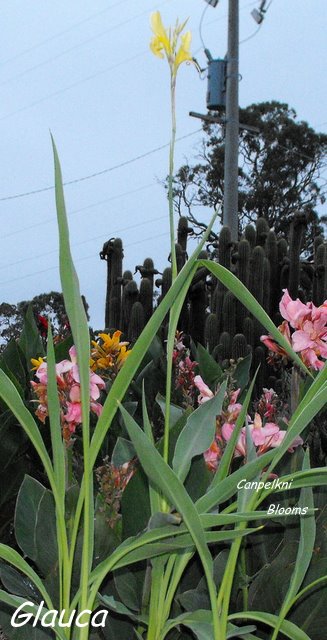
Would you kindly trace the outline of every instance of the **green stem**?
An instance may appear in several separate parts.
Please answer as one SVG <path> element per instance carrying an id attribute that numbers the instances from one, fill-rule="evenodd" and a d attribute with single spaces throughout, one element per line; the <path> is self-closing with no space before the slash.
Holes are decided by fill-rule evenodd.
<path id="1" fill-rule="evenodd" d="M 172 279 L 173 283 L 177 275 L 177 265 L 175 245 L 174 213 L 173 196 L 173 186 L 174 164 L 174 158 L 176 135 L 176 112 L 175 99 L 176 77 L 173 71 L 171 71 L 170 94 L 171 92 L 171 135 L 169 159 L 168 189 L 169 214 L 170 232 L 171 257 L 172 271 Z"/>
<path id="2" fill-rule="evenodd" d="M 246 555 L 245 547 L 243 544 L 241 551 L 241 558 L 240 556 L 242 570 L 245 577 L 247 576 Z M 247 584 L 242 587 L 243 603 L 243 607 L 246 612 L 248 609 L 248 588 Z"/>
<path id="3" fill-rule="evenodd" d="M 94 534 L 94 515 L 93 492 L 93 468 L 91 464 L 90 447 L 89 409 L 90 408 L 82 405 L 83 431 L 83 446 L 84 468 L 84 504 L 82 562 L 80 582 L 81 590 L 81 596 L 79 606 L 80 611 L 87 609 L 87 605 L 89 594 L 88 586 L 90 573 L 92 569 Z M 89 634 L 89 627 L 83 627 L 80 632 L 79 636 L 79 640 L 88 640 Z"/>
<path id="4" fill-rule="evenodd" d="M 152 564 L 151 588 L 149 612 L 149 618 L 147 640 L 158 640 L 161 626 L 159 602 L 162 585 L 163 571 L 163 564 L 162 559 L 155 559 Z"/>
<path id="5" fill-rule="evenodd" d="M 177 278 L 177 265 L 175 243 L 174 214 L 173 201 L 173 185 L 174 163 L 174 157 L 176 134 L 176 116 L 175 99 L 176 77 L 173 70 L 171 69 L 170 83 L 171 105 L 171 136 L 169 158 L 168 191 L 169 214 L 170 236 L 170 246 L 172 270 L 172 283 Z M 168 464 L 169 442 L 170 414 L 171 384 L 172 386 L 172 360 L 175 334 L 176 328 L 172 336 L 171 326 L 172 322 L 172 311 L 170 311 L 169 318 L 169 332 L 167 344 L 167 364 L 166 387 L 165 417 L 164 438 L 164 445 L 163 458 Z M 163 511 L 168 511 L 168 505 L 164 498 L 162 504 Z"/>

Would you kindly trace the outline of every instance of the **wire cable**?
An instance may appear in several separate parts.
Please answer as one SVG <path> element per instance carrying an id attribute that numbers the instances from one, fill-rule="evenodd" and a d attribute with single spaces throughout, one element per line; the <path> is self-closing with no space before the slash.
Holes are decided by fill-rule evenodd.
<path id="1" fill-rule="evenodd" d="M 36 44 L 1 62 L 2 67 L 7 64 L 27 54 L 57 38 L 68 33 L 74 29 L 100 16 L 117 7 L 130 1 L 131 0 L 120 0 L 120 1 L 111 6 L 107 7 L 100 11 L 92 14 L 86 18 L 72 25 L 66 29 L 47 38 Z"/>
<path id="2" fill-rule="evenodd" d="M 5 281 L 0 281 L 0 286 L 10 284 L 13 282 L 25 280 L 26 278 L 45 273 L 54 270 L 58 270 L 58 265 L 54 265 L 56 266 L 49 267 L 45 269 L 22 275 L 18 277 Z M 135 245 L 140 244 L 144 242 L 148 242 L 152 240 L 163 237 L 167 237 L 170 235 L 168 231 L 161 234 L 157 234 L 153 236 L 139 240 L 130 243 L 124 247 L 125 249 Z M 95 258 L 95 253 L 90 254 L 90 255 L 75 259 L 73 263 L 76 263 Z"/>
<path id="3" fill-rule="evenodd" d="M 256 29 L 251 35 L 244 39 L 239 42 L 239 45 L 241 45 L 245 43 L 253 38 L 257 35 L 260 30 L 262 26 L 263 22 L 261 22 Z"/>
<path id="4" fill-rule="evenodd" d="M 66 186 L 82 182 L 100 176 L 129 165 L 149 156 L 170 146 L 170 142 L 169 142 L 162 145 L 115 165 L 97 172 L 78 178 L 69 181 L 63 182 L 63 186 Z M 52 185 L 27 192 L 1 197 L 0 201 L 7 201 L 25 197 L 48 191 L 53 190 L 56 186 Z M 176 142 L 186 139 L 202 131 L 202 129 L 197 129 L 197 130 L 176 138 Z"/>
<path id="5" fill-rule="evenodd" d="M 111 228 L 110 233 L 112 235 L 116 235 L 131 229 L 136 229 L 150 223 L 157 222 L 168 218 L 166 214 L 164 215 L 158 216 L 154 218 L 145 220 L 145 221 L 113 230 Z M 34 260 L 49 256 L 50 255 L 59 253 L 57 249 L 56 249 L 36 255 L 32 255 L 26 258 L 23 258 L 19 260 L 15 260 L 14 262 L 4 264 L 0 266 L 0 270 L 6 269 L 9 267 L 14 266 Z M 81 246 L 89 242 L 97 240 L 103 239 L 104 233 L 88 238 L 84 240 L 74 243 L 72 243 L 71 247 L 76 247 Z"/>
<path id="6" fill-rule="evenodd" d="M 69 219 L 76 214 L 95 207 L 112 201 L 118 199 L 120 200 L 122 197 L 133 194 L 151 187 L 156 186 L 156 183 L 152 182 L 151 184 L 146 185 L 110 197 L 100 201 L 95 202 L 78 209 L 76 209 L 68 213 L 68 217 Z M 51 223 L 55 221 L 53 217 L 52 217 L 29 225 L 25 227 L 21 227 L 9 233 L 1 235 L 1 239 L 5 239 L 9 237 L 15 236 L 19 234 L 44 225 Z"/>
<path id="7" fill-rule="evenodd" d="M 42 61 L 35 65 L 26 69 L 18 74 L 0 82 L 0 87 L 8 84 L 24 76 L 28 73 L 40 68 L 46 65 L 59 59 L 63 56 L 67 54 L 108 34 L 123 26 L 132 22 L 138 18 L 148 14 L 148 9 L 119 23 L 110 27 L 107 29 L 69 48 L 62 51 L 56 55 L 52 57 Z M 165 0 L 157 6 L 165 5 L 170 0 Z"/>

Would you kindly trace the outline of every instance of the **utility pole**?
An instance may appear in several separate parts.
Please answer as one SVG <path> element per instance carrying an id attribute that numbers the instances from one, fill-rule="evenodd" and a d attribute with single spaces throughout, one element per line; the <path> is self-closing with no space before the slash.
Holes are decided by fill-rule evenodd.
<path id="1" fill-rule="evenodd" d="M 228 29 L 227 75 L 226 80 L 226 116 L 225 139 L 224 183 L 223 223 L 230 228 L 232 241 L 236 242 L 238 239 L 238 164 L 239 142 L 239 0 L 229 0 Z"/>

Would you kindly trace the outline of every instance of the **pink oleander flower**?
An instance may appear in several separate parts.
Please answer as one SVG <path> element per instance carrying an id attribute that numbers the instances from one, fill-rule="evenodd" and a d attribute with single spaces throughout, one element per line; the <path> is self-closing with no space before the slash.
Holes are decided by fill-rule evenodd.
<path id="1" fill-rule="evenodd" d="M 280 303 L 280 310 L 281 314 L 285 319 L 279 329 L 287 339 L 295 352 L 299 353 L 302 360 L 307 367 L 318 370 L 324 367 L 324 363 L 322 359 L 327 359 L 327 300 L 318 308 L 311 302 L 304 304 L 299 299 L 292 300 L 286 288 Z M 285 351 L 277 345 L 273 338 L 269 336 L 262 336 L 261 339 L 270 351 L 276 353 L 281 356 L 286 356 Z M 295 330 L 291 335 L 290 326 Z"/>
<path id="2" fill-rule="evenodd" d="M 69 351 L 70 358 L 57 363 L 55 368 L 59 401 L 60 405 L 60 415 L 63 437 L 68 447 L 72 442 L 72 436 L 75 432 L 76 428 L 82 423 L 82 412 L 80 386 L 80 380 L 75 347 L 73 346 Z M 36 414 L 43 424 L 48 416 L 47 387 L 47 363 L 41 359 L 37 360 L 32 359 L 36 370 L 35 375 L 39 382 L 32 381 L 31 385 L 39 401 Z M 100 391 L 105 388 L 105 383 L 100 376 L 90 370 L 90 410 L 98 416 L 101 414 L 102 406 L 99 402 L 95 402 L 100 398 Z"/>
<path id="3" fill-rule="evenodd" d="M 215 396 L 214 395 L 213 393 L 210 389 L 204 382 L 201 376 L 197 375 L 194 379 L 194 383 L 198 390 L 199 390 L 200 394 L 198 397 L 198 403 L 201 404 L 208 401 L 210 399 Z"/>

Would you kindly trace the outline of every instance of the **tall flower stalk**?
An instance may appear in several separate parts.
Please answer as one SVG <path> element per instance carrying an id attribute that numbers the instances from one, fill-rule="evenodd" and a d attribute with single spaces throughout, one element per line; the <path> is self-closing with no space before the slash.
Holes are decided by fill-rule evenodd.
<path id="1" fill-rule="evenodd" d="M 170 247 L 172 271 L 172 283 L 177 278 L 177 266 L 175 242 L 173 191 L 174 160 L 176 136 L 176 82 L 178 69 L 183 62 L 188 62 L 193 60 L 190 52 L 191 32 L 182 33 L 188 20 L 181 23 L 177 20 L 174 28 L 166 29 L 162 22 L 160 12 L 158 11 L 151 15 L 151 25 L 154 35 L 151 40 L 150 45 L 151 51 L 157 56 L 163 59 L 166 57 L 169 66 L 170 74 L 171 129 L 169 157 L 168 186 L 169 219 L 170 231 Z M 175 332 L 176 332 L 178 316 L 174 313 L 174 308 L 171 309 L 167 345 L 167 366 L 166 389 L 165 424 L 164 435 L 164 460 L 168 462 L 170 407 L 172 376 L 172 366 Z M 162 505 L 165 511 L 165 504 Z"/>

